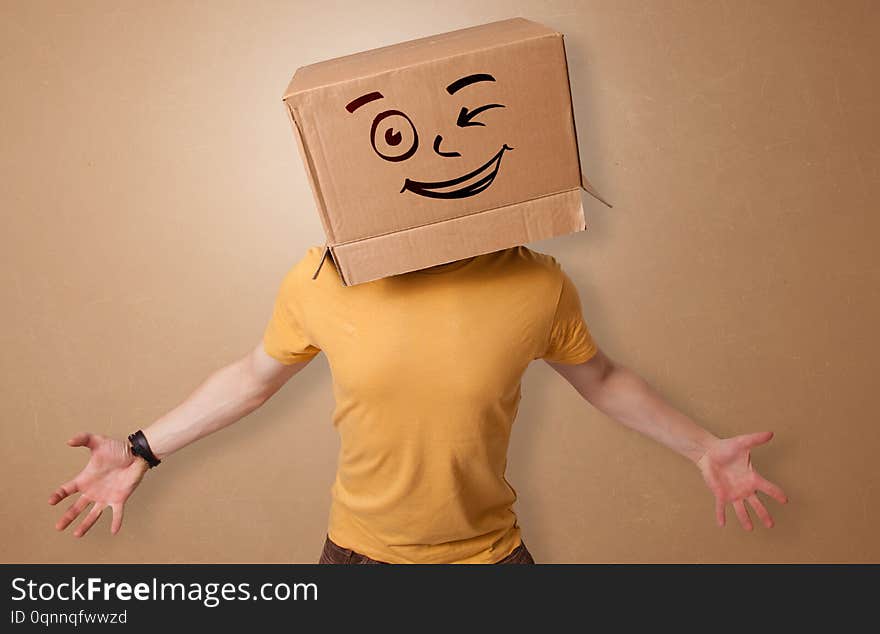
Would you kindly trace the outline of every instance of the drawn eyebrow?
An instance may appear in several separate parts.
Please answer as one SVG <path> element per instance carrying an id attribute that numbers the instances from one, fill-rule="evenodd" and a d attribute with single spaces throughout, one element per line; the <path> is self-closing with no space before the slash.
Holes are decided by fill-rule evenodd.
<path id="1" fill-rule="evenodd" d="M 351 113 L 361 106 L 374 100 L 383 98 L 384 96 L 379 92 L 375 91 L 358 97 L 346 105 L 346 110 Z"/>
<path id="2" fill-rule="evenodd" d="M 482 81 L 495 81 L 495 78 L 488 74 L 484 73 L 476 73 L 461 78 L 453 82 L 446 88 L 447 92 L 451 95 L 468 85 Z"/>

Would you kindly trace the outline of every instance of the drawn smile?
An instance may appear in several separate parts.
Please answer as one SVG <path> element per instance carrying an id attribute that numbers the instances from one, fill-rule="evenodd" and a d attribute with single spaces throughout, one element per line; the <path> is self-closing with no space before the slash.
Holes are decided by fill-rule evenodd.
<path id="1" fill-rule="evenodd" d="M 400 192 L 408 191 L 423 196 L 432 198 L 451 199 L 468 197 L 479 193 L 490 186 L 499 170 L 502 157 L 505 151 L 514 149 L 505 143 L 499 151 L 483 165 L 465 175 L 449 180 L 432 182 L 418 181 L 407 178 Z"/>

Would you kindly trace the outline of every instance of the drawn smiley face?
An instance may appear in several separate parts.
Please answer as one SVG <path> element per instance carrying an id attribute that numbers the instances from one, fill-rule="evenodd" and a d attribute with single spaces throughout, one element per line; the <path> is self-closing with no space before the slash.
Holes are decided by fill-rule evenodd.
<path id="1" fill-rule="evenodd" d="M 409 192 L 425 197 L 443 199 L 455 199 L 473 196 L 487 189 L 493 182 L 500 168 L 504 152 L 515 149 L 504 143 L 500 149 L 482 165 L 456 178 L 440 181 L 422 181 L 406 178 L 399 193 Z M 377 114 L 373 120 L 370 132 L 370 142 L 375 153 L 384 160 L 391 162 L 402 162 L 414 155 L 419 145 L 418 131 L 411 118 L 402 110 L 390 109 Z M 502 104 L 490 103 L 471 110 L 466 107 L 461 108 L 456 121 L 457 127 L 486 126 L 484 122 L 473 120 L 476 116 L 491 108 L 504 108 Z M 466 75 L 445 87 L 450 96 L 473 83 L 496 80 L 491 75 L 484 73 Z M 345 106 L 347 111 L 353 114 L 360 106 L 385 97 L 379 92 L 374 91 L 358 97 Z M 462 156 L 459 152 L 441 150 L 443 137 L 437 133 L 433 141 L 433 150 L 437 155 L 448 158 Z"/>

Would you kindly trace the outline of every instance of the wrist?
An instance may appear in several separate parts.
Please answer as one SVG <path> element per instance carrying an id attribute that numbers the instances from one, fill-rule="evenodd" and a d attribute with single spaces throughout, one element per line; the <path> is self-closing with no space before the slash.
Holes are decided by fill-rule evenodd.
<path id="1" fill-rule="evenodd" d="M 169 452 L 162 451 L 161 440 L 156 438 L 156 433 L 152 431 L 148 432 L 148 428 L 143 430 L 142 429 L 143 436 L 146 443 L 155 458 L 161 461 L 167 457 Z"/>
<path id="2" fill-rule="evenodd" d="M 147 464 L 148 468 L 152 468 L 159 465 L 161 461 L 153 452 L 145 435 L 142 430 L 139 430 L 128 436 L 129 448 L 131 452 Z"/>
<path id="3" fill-rule="evenodd" d="M 128 467 L 135 466 L 142 473 L 150 469 L 149 464 L 140 456 L 132 450 L 132 447 L 130 442 L 126 440 L 123 444 L 123 450 L 127 460 Z"/>
<path id="4" fill-rule="evenodd" d="M 140 474 L 144 474 L 151 469 L 146 460 L 139 456 L 135 455 L 135 463 Z"/>
<path id="5" fill-rule="evenodd" d="M 701 460 L 706 456 L 713 445 L 720 440 L 720 439 L 709 432 L 706 432 L 695 440 L 694 447 L 687 453 L 687 457 L 695 464 L 699 466 L 701 464 Z"/>

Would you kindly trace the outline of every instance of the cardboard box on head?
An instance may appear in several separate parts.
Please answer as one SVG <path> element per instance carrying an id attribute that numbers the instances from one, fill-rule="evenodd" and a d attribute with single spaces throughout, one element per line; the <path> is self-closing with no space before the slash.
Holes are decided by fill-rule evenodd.
<path id="1" fill-rule="evenodd" d="M 298 68 L 283 96 L 327 238 L 323 261 L 330 254 L 345 285 L 353 285 L 585 229 L 581 188 L 611 207 L 582 175 L 562 33 L 523 18 L 514 18 L 391 45 Z"/>

